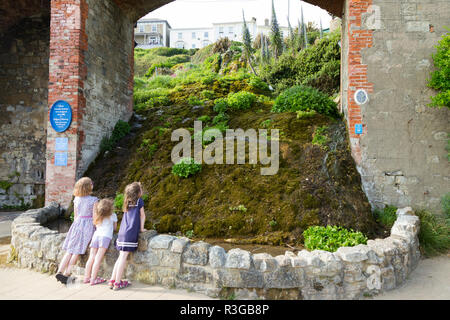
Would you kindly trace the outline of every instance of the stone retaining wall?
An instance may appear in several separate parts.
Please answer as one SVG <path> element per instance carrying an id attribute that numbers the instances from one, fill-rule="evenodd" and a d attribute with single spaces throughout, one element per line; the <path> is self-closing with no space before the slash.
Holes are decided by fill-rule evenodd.
<path id="1" fill-rule="evenodd" d="M 172 288 L 183 288 L 203 293 L 212 297 L 226 297 L 233 293 L 238 300 L 247 298 L 292 299 L 355 299 L 393 289 L 402 284 L 417 264 L 420 258 L 418 235 L 420 222 L 409 207 L 397 210 L 397 219 L 391 231 L 391 236 L 385 239 L 369 240 L 367 244 L 353 247 L 342 247 L 333 253 L 319 250 L 309 251 L 303 250 L 296 254 L 290 251 L 275 257 L 265 253 L 255 254 L 239 249 L 232 249 L 227 252 L 219 246 L 212 246 L 204 242 L 192 242 L 187 238 L 168 235 L 158 235 L 154 229 L 140 234 L 138 251 L 130 255 L 125 277 L 151 284 L 157 284 Z M 12 233 L 10 257 L 18 266 L 54 273 L 64 253 L 61 249 L 65 235 L 41 226 L 60 216 L 59 205 L 53 204 L 42 209 L 30 210 L 17 217 L 12 224 Z M 101 276 L 109 277 L 118 254 L 112 243 L 100 269 Z M 76 274 L 81 274 L 88 255 L 84 255 L 76 267 Z"/>

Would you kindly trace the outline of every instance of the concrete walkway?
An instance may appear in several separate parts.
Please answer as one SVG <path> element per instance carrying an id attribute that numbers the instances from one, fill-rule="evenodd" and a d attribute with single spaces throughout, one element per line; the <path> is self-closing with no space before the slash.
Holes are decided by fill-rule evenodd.
<path id="1" fill-rule="evenodd" d="M 427 259 L 422 259 L 417 267 L 408 277 L 405 283 L 401 286 L 393 290 L 374 297 L 375 300 L 450 300 L 450 253 L 447 254 Z"/>
<path id="2" fill-rule="evenodd" d="M 66 286 L 56 281 L 54 275 L 43 274 L 26 269 L 8 268 L 1 267 L 0 270 L 0 300 L 212 300 L 210 297 L 197 293 L 179 289 L 169 289 L 157 286 L 152 286 L 133 281 L 131 287 L 116 291 L 110 290 L 106 283 L 92 286 L 88 284 L 83 284 L 79 278 L 75 284 Z"/>
<path id="3" fill-rule="evenodd" d="M 22 213 L 24 213 L 21 211 L 16 211 L 12 212 L 0 212 L 0 238 L 10 236 L 11 232 L 11 225 L 13 220 Z"/>

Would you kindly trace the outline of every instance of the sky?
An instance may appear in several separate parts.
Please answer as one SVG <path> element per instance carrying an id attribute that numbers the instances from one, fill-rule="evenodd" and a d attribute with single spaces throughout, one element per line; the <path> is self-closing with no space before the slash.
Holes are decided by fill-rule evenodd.
<path id="1" fill-rule="evenodd" d="M 168 22 L 172 28 L 188 28 L 211 27 L 213 22 L 235 22 L 242 21 L 242 10 L 244 10 L 246 20 L 249 21 L 252 17 L 256 17 L 258 25 L 263 25 L 266 18 L 270 21 L 271 17 L 271 0 L 177 0 L 166 5 L 147 14 L 144 18 L 156 18 L 169 21 Z M 324 29 L 329 27 L 332 17 L 324 10 L 320 8 L 298 0 L 274 0 L 274 4 L 277 18 L 279 25 L 287 27 L 288 6 L 291 25 L 295 28 L 301 15 L 301 7 L 303 7 L 303 13 L 305 21 L 315 21 L 318 27 L 321 20 Z"/>

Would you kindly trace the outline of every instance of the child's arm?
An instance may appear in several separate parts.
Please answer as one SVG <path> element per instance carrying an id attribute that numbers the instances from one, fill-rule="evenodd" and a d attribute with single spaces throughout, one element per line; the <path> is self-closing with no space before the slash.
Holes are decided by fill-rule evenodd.
<path id="1" fill-rule="evenodd" d="M 140 231 L 142 232 L 147 231 L 144 229 L 145 219 L 146 218 L 143 206 L 140 210 L 140 215 L 141 227 Z"/>

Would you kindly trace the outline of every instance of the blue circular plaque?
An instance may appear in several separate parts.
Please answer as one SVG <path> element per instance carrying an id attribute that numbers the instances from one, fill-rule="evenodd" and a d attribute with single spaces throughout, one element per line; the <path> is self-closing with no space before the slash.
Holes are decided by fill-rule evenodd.
<path id="1" fill-rule="evenodd" d="M 50 121 L 51 125 L 56 132 L 63 132 L 67 130 L 70 126 L 72 118 L 72 110 L 68 102 L 61 100 L 57 100 L 52 106 L 50 112 Z"/>

